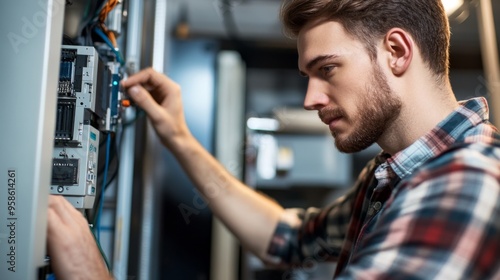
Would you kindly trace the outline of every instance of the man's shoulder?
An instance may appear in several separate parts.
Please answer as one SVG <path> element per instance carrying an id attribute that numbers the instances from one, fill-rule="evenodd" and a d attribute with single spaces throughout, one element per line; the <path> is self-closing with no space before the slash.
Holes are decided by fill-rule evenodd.
<path id="1" fill-rule="evenodd" d="M 500 135 L 497 129 L 489 123 L 483 123 L 476 126 L 465 133 L 462 138 L 457 141 L 452 145 L 431 159 L 423 165 L 423 168 L 436 168 L 442 165 L 451 164 L 455 162 L 460 162 L 473 165 L 483 162 L 496 161 L 496 165 L 500 164 Z"/>
<path id="2" fill-rule="evenodd" d="M 482 162 L 480 161 L 500 160 L 500 141 L 497 140 L 493 141 L 479 141 L 458 143 L 452 146 L 439 155 L 429 161 L 427 164 L 436 167 L 435 165 L 459 161 L 465 164 L 472 164 Z"/>
<path id="3" fill-rule="evenodd" d="M 474 139 L 470 138 L 467 141 L 454 144 L 444 151 L 423 164 L 408 178 L 414 186 L 430 180 L 436 181 L 436 179 L 449 183 L 452 178 L 462 178 L 455 181 L 466 181 L 474 176 L 476 177 L 480 176 L 487 177 L 494 179 L 500 184 L 500 136 L 496 133 L 487 137 L 479 135 L 474 136 Z"/>

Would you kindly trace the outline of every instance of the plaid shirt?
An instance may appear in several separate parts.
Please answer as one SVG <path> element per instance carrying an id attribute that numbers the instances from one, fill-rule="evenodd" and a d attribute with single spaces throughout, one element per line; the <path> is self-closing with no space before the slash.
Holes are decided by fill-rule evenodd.
<path id="1" fill-rule="evenodd" d="M 269 262 L 308 266 L 312 261 L 337 261 L 336 277 L 343 279 L 500 279 L 500 136 L 497 129 L 488 122 L 488 107 L 485 98 L 475 98 L 465 102 L 436 127 L 407 148 L 392 156 L 382 152 L 365 167 L 353 189 L 324 209 L 310 208 L 306 210 L 292 209 L 302 221 L 301 227 L 295 228 L 283 222 L 279 223 L 268 249 Z"/>

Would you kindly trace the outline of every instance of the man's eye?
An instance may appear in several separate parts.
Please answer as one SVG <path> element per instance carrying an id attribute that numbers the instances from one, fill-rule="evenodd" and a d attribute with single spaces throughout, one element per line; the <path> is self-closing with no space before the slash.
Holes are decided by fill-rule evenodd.
<path id="1" fill-rule="evenodd" d="M 334 70 L 335 66 L 333 65 L 327 65 L 329 66 L 325 66 L 321 67 L 321 71 L 323 75 L 328 75 Z"/>

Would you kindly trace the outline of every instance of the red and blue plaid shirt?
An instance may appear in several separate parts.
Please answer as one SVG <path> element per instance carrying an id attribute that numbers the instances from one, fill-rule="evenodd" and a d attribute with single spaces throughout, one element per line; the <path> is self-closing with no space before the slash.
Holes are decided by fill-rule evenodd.
<path id="1" fill-rule="evenodd" d="M 341 279 L 500 279 L 500 136 L 497 129 L 488 122 L 488 106 L 485 98 L 475 98 L 465 102 L 436 127 L 407 148 L 392 156 L 382 152 L 364 168 L 355 185 L 349 192 L 324 209 L 310 208 L 306 210 L 294 209 L 286 210 L 296 213 L 303 223 L 297 228 L 283 222 L 279 223 L 268 249 L 269 262 L 306 265 L 312 261 L 337 261 L 335 277 Z"/>

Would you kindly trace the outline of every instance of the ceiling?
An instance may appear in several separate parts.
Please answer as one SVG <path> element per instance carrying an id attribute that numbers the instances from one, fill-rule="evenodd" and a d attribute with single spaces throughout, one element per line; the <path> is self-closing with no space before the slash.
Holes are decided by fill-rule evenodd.
<path id="1" fill-rule="evenodd" d="M 277 41 L 285 39 L 281 32 L 281 25 L 278 17 L 281 0 L 236 0 L 230 1 L 230 8 L 228 9 L 223 5 L 221 0 L 180 0 L 171 2 L 178 2 L 176 6 L 179 10 L 178 17 L 183 17 L 183 13 L 189 25 L 191 36 L 204 36 L 227 37 L 227 29 L 224 20 L 225 16 L 230 12 L 236 26 L 238 38 L 248 40 L 266 40 Z"/>
<path id="2" fill-rule="evenodd" d="M 242 40 L 259 42 L 263 44 L 294 47 L 294 42 L 282 36 L 281 25 L 278 17 L 281 0 L 232 0 L 231 11 L 237 38 Z M 220 0 L 175 0 L 169 2 L 171 9 L 177 10 L 173 19 L 174 22 L 184 21 L 188 23 L 190 37 L 207 37 L 228 38 L 228 30 L 224 22 L 224 16 L 227 12 Z M 476 6 L 471 1 L 463 7 L 464 13 L 456 13 L 450 17 L 450 24 L 452 32 L 451 50 L 452 54 L 480 55 L 480 46 L 476 10 Z M 500 38 L 500 1 L 491 0 L 496 18 L 496 25 L 497 37 Z"/>

